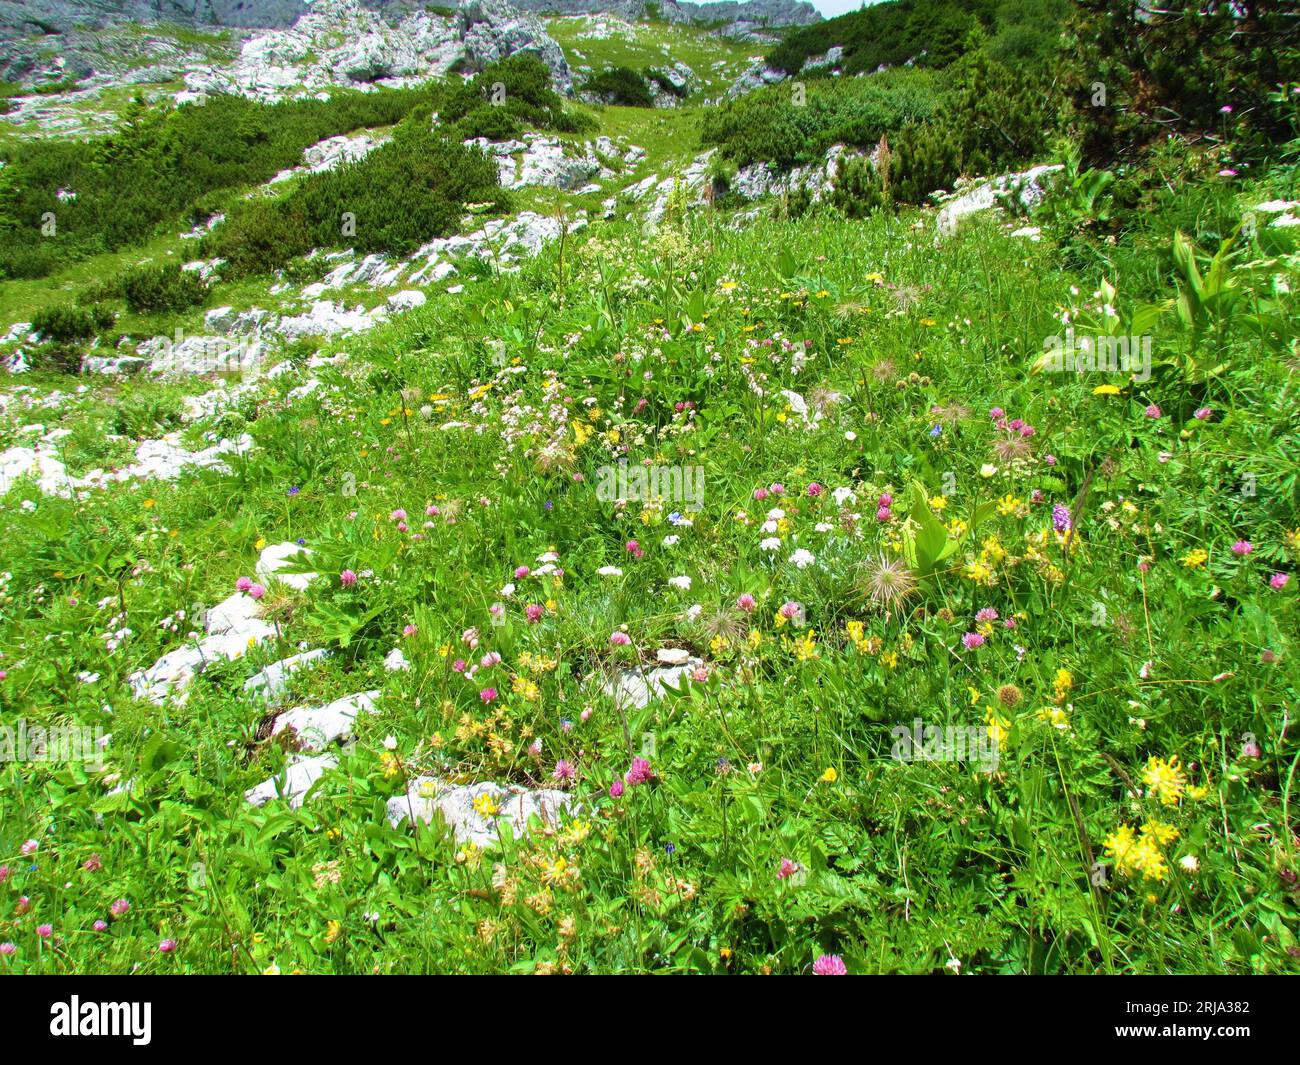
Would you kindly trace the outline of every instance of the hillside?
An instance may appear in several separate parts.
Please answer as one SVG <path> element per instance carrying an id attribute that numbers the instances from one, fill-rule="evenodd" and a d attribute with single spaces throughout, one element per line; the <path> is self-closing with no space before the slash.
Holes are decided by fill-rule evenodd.
<path id="1" fill-rule="evenodd" d="M 18 973 L 1294 974 L 1300 971 L 1300 862 L 1293 806 L 1299 574 L 1300 113 L 1296 29 L 1268 5 L 1210 5 L 1198 16 L 1068 0 L 896 0 L 831 20 L 792 0 L 717 5 L 468 0 L 454 7 L 327 0 L 191 6 L 0 4 L 0 971 Z"/>

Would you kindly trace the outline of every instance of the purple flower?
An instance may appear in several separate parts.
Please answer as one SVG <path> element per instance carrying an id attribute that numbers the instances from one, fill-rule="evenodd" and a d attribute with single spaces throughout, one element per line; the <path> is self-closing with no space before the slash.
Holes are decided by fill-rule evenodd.
<path id="1" fill-rule="evenodd" d="M 1250 554 L 1253 550 L 1253 546 L 1249 541 L 1243 540 L 1238 540 L 1232 545 L 1231 549 L 1234 554 L 1240 556 L 1245 556 Z"/>
<path id="2" fill-rule="evenodd" d="M 838 955 L 823 954 L 815 960 L 812 970 L 814 975 L 848 975 L 848 970 L 842 958 Z"/>
<path id="3" fill-rule="evenodd" d="M 1271 587 L 1275 590 L 1281 590 L 1285 588 L 1289 582 L 1290 578 L 1288 574 L 1281 572 L 1277 572 L 1272 575 L 1269 582 Z"/>
<path id="4" fill-rule="evenodd" d="M 1056 531 L 1061 533 L 1069 531 L 1073 528 L 1072 518 L 1068 507 L 1063 504 L 1058 503 L 1053 505 L 1052 516 L 1053 526 Z"/>
<path id="5" fill-rule="evenodd" d="M 981 646 L 985 643 L 985 637 L 977 632 L 966 632 L 962 638 L 962 642 L 967 650 L 972 650 Z"/>
<path id="6" fill-rule="evenodd" d="M 648 782 L 653 776 L 653 771 L 649 761 L 639 756 L 635 756 L 632 760 L 631 766 L 625 778 L 627 783 L 633 786 Z"/>
<path id="7" fill-rule="evenodd" d="M 358 582 L 358 575 L 350 569 L 346 569 L 341 572 L 339 577 L 341 584 L 345 587 L 352 587 Z"/>

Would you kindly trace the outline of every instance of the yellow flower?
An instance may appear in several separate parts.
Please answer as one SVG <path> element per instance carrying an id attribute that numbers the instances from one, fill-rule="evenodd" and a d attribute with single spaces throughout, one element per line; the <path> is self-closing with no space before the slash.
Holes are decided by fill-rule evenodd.
<path id="1" fill-rule="evenodd" d="M 495 816 L 499 812 L 500 808 L 499 804 L 495 803 L 491 795 L 487 793 L 483 793 L 476 797 L 472 803 L 474 810 L 484 818 Z"/>
<path id="2" fill-rule="evenodd" d="M 947 508 L 948 502 L 947 498 L 942 495 L 937 495 L 928 499 L 928 505 L 933 511 L 940 512 Z"/>
<path id="3" fill-rule="evenodd" d="M 1208 558 L 1208 552 L 1200 548 L 1196 548 L 1184 555 L 1180 561 L 1185 568 L 1192 569 L 1197 568 L 1204 564 Z"/>
<path id="4" fill-rule="evenodd" d="M 1009 492 L 997 503 L 997 510 L 1001 516 L 1012 516 L 1021 505 L 1022 501 Z"/>
<path id="5" fill-rule="evenodd" d="M 1156 821 L 1149 821 L 1140 828 L 1141 835 L 1154 839 L 1158 844 L 1167 844 L 1176 840 L 1179 835 L 1178 828 Z"/>
<path id="6" fill-rule="evenodd" d="M 892 669 L 896 668 L 899 658 L 897 652 L 890 650 L 881 655 L 881 661 L 887 668 Z"/>
<path id="7" fill-rule="evenodd" d="M 1185 775 L 1179 765 L 1178 756 L 1165 760 L 1151 755 L 1142 775 L 1143 781 L 1164 806 L 1176 805 L 1185 792 L 1187 784 Z"/>
<path id="8" fill-rule="evenodd" d="M 1143 825 L 1136 835 L 1130 825 L 1122 824 L 1102 841 L 1119 874 L 1126 876 L 1141 875 L 1148 880 L 1163 881 L 1168 876 L 1168 866 L 1164 855 L 1160 848 L 1162 843 L 1170 843 L 1178 837 L 1177 829 L 1154 821 Z"/>
<path id="9" fill-rule="evenodd" d="M 814 638 L 815 634 L 814 630 L 810 630 L 793 641 L 793 648 L 797 661 L 808 661 L 818 657 Z"/>
<path id="10" fill-rule="evenodd" d="M 330 945 L 337 940 L 341 932 L 342 925 L 340 921 L 331 919 L 327 923 L 327 929 L 325 937 L 325 942 Z"/>
<path id="11" fill-rule="evenodd" d="M 834 767 L 828 767 L 822 774 L 820 778 L 820 782 L 833 783 L 838 779 L 838 774 Z"/>
<path id="12" fill-rule="evenodd" d="M 988 726 L 987 733 L 997 744 L 1000 750 L 1004 746 L 1009 735 L 1011 723 L 1008 719 L 997 713 L 991 705 L 986 705 L 986 712 L 985 719 Z"/>
<path id="13" fill-rule="evenodd" d="M 1044 707 L 1037 712 L 1036 717 L 1061 731 L 1069 730 L 1069 722 L 1065 711 L 1059 707 Z"/>
<path id="14" fill-rule="evenodd" d="M 1053 684 L 1057 697 L 1060 698 L 1067 692 L 1072 690 L 1074 682 L 1072 675 L 1069 670 L 1060 667 L 1055 674 Z"/>
<path id="15" fill-rule="evenodd" d="M 266 539 L 263 537 L 259 537 L 254 546 L 256 550 L 260 551 L 266 547 L 267 543 Z"/>

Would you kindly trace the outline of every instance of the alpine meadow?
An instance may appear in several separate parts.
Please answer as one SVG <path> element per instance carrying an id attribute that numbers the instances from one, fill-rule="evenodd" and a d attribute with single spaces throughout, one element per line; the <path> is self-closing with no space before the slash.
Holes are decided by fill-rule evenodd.
<path id="1" fill-rule="evenodd" d="M 1274 0 L 885 0 L 830 19 L 802 0 L 694 4 L 664 0 L 218 0 L 0 3 L 0 974 L 1142 974 L 1300 974 L 1300 17 Z"/>

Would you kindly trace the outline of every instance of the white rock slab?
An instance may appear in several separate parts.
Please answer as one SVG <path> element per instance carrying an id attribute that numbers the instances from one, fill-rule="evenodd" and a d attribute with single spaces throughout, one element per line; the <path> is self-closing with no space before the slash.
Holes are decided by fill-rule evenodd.
<path id="1" fill-rule="evenodd" d="M 292 564 L 296 565 L 300 559 L 310 555 L 309 551 L 298 543 L 286 541 L 268 546 L 262 550 L 255 568 L 256 575 L 265 583 L 278 582 L 298 591 L 304 591 L 317 574 L 313 572 L 303 573 L 292 573 L 282 572 Z"/>
<path id="2" fill-rule="evenodd" d="M 330 753 L 311 757 L 298 759 L 288 765 L 281 773 L 266 780 L 245 792 L 245 798 L 251 805 L 259 807 L 279 797 L 283 797 L 291 808 L 297 809 L 301 806 L 307 794 L 327 771 L 336 767 L 338 763 L 337 756 Z"/>
<path id="3" fill-rule="evenodd" d="M 516 839 L 523 834 L 530 818 L 535 816 L 545 823 L 557 824 L 563 814 L 572 812 L 576 799 L 567 792 L 549 789 L 530 789 L 519 786 L 503 786 L 489 782 L 451 786 L 433 777 L 422 776 L 413 781 L 406 795 L 389 799 L 386 815 L 395 829 L 413 817 L 423 823 L 431 823 L 437 813 L 461 842 L 471 842 L 482 849 L 499 843 L 498 821 L 506 821 Z M 474 800 L 487 795 L 500 810 L 495 816 L 485 817 L 474 808 Z"/>
<path id="4" fill-rule="evenodd" d="M 256 694 L 268 700 L 274 700 L 284 693 L 292 674 L 319 661 L 328 656 L 328 651 L 322 647 L 291 656 L 270 664 L 244 682 L 244 691 Z"/>
<path id="5" fill-rule="evenodd" d="M 272 737 L 291 730 L 302 749 L 313 752 L 322 751 L 335 743 L 344 742 L 351 738 L 354 721 L 361 712 L 376 714 L 379 691 L 373 690 L 347 696 L 320 707 L 296 707 L 277 716 L 272 727 Z"/>

